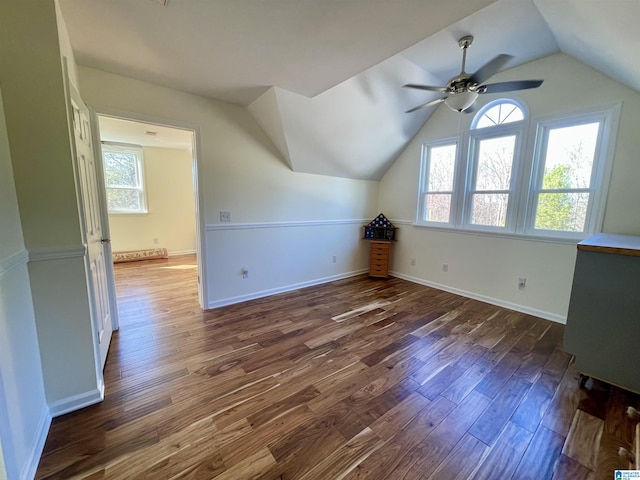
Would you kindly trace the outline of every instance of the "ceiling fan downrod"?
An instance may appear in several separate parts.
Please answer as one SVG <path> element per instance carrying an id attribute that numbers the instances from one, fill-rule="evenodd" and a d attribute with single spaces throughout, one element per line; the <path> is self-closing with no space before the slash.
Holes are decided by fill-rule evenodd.
<path id="1" fill-rule="evenodd" d="M 461 70 L 461 75 L 466 73 L 465 70 L 466 62 L 466 58 L 467 48 L 472 44 L 474 37 L 470 35 L 468 35 L 459 39 L 458 43 L 460 47 L 463 51 L 462 65 Z"/>

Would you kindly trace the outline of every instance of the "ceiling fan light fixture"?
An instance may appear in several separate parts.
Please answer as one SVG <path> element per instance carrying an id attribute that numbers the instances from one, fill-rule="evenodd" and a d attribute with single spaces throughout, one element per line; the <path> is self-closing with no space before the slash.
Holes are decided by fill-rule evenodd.
<path id="1" fill-rule="evenodd" d="M 443 101 L 448 107 L 455 111 L 459 113 L 465 110 L 471 106 L 475 102 L 479 95 L 476 91 L 468 91 L 450 95 Z"/>

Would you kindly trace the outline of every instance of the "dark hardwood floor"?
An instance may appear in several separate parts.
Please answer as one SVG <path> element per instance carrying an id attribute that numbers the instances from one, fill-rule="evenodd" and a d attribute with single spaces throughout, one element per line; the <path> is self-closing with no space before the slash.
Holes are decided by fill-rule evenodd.
<path id="1" fill-rule="evenodd" d="M 560 349 L 564 326 L 398 279 L 374 280 L 360 276 L 202 313 L 197 304 L 195 257 L 184 257 L 115 265 L 121 330 L 114 335 L 105 370 L 106 396 L 103 403 L 54 419 L 36 478 L 57 479 L 81 478 L 320 479 L 612 479 L 614 468 L 629 468 L 617 454 L 618 446 L 630 447 L 634 427 L 624 414 L 627 405 L 639 406 L 635 395 L 596 381 L 590 390 L 580 389 L 571 357 Z"/>

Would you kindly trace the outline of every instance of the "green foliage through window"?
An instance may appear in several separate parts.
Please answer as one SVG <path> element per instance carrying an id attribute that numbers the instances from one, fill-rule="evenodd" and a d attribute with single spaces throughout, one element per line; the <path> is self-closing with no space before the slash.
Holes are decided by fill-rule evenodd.
<path id="1" fill-rule="evenodd" d="M 514 235 L 555 238 L 563 241 L 581 239 L 600 230 L 613 150 L 609 143 L 613 141 L 620 112 L 620 105 L 590 112 L 551 118 L 532 123 L 526 117 L 526 109 L 513 99 L 500 99 L 488 104 L 478 112 L 467 131 L 459 131 L 455 138 L 443 139 L 423 144 L 421 165 L 417 223 L 429 226 Z"/>
<path id="2" fill-rule="evenodd" d="M 142 178 L 142 150 L 138 148 L 106 145 L 103 148 L 103 162 L 108 212 L 113 213 L 142 213 L 146 211 Z"/>
<path id="3" fill-rule="evenodd" d="M 544 193 L 539 196 L 535 227 L 539 229 L 558 230 L 568 230 L 572 206 L 569 198 L 566 194 L 560 193 Z M 558 165 L 549 171 L 545 172 L 543 186 L 544 189 L 564 189 L 570 187 L 569 168 L 567 165 Z"/>

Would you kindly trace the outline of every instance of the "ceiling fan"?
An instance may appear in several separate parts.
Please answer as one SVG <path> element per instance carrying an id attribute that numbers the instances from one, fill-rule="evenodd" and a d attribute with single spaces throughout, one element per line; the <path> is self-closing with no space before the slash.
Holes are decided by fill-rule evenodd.
<path id="1" fill-rule="evenodd" d="M 491 60 L 474 73 L 470 74 L 465 72 L 466 55 L 467 49 L 473 42 L 473 36 L 468 35 L 459 39 L 458 43 L 463 52 L 461 72 L 450 79 L 444 87 L 413 84 L 407 84 L 403 87 L 443 93 L 448 95 L 409 109 L 406 113 L 410 113 L 420 109 L 444 102 L 451 109 L 459 113 L 471 113 L 473 109 L 472 105 L 480 94 L 504 92 L 536 88 L 542 84 L 544 80 L 528 80 L 503 82 L 488 84 L 484 83 L 504 66 L 513 56 L 502 53 Z"/>

